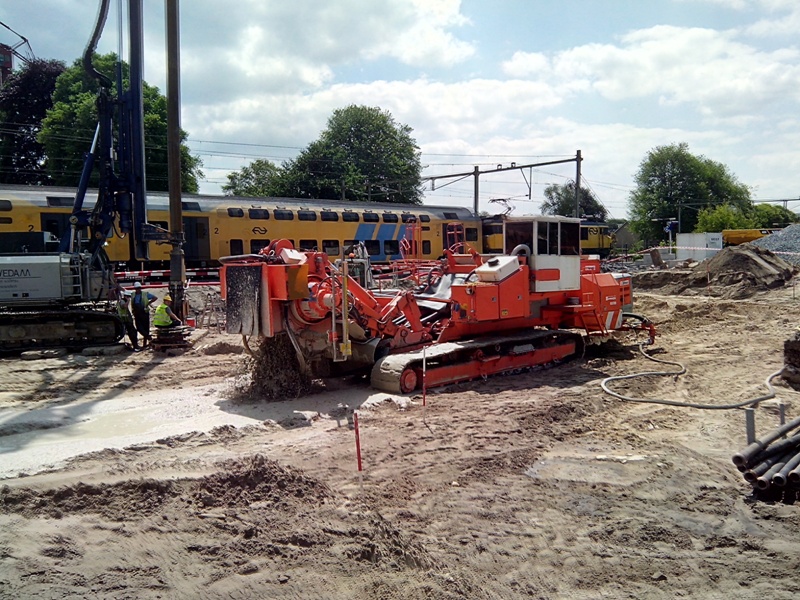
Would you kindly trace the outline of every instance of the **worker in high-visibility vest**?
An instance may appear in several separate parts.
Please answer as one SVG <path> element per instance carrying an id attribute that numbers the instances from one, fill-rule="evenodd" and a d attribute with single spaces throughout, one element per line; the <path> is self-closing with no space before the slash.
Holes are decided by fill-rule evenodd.
<path id="1" fill-rule="evenodd" d="M 174 313 L 171 308 L 172 302 L 171 296 L 169 294 L 164 297 L 163 302 L 156 309 L 153 319 L 154 326 L 161 329 L 173 327 L 182 324 L 182 322 Z"/>
<path id="2" fill-rule="evenodd" d="M 133 317 L 129 309 L 131 293 L 120 288 L 118 291 L 117 310 L 118 315 L 124 326 L 133 348 L 136 352 L 140 351 L 138 340 L 137 330 L 135 326 Z"/>

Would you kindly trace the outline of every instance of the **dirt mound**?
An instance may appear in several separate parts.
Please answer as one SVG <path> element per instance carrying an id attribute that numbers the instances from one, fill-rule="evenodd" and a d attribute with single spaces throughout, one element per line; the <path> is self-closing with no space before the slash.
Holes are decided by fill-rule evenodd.
<path id="1" fill-rule="evenodd" d="M 634 289 L 645 290 L 652 290 L 671 295 L 696 295 L 700 294 L 732 299 L 747 298 L 759 292 L 784 286 L 798 271 L 798 267 L 787 262 L 768 250 L 748 244 L 739 246 L 725 248 L 712 257 L 688 269 L 673 269 L 638 273 L 633 275 Z"/>
<path id="2" fill-rule="evenodd" d="M 264 400 L 279 401 L 296 398 L 312 391 L 313 387 L 311 378 L 301 371 L 296 354 L 288 335 L 281 334 L 273 338 L 265 338 L 260 341 L 257 348 L 247 362 L 246 368 L 251 374 L 249 379 L 237 392 L 240 400 Z"/>
<path id="3" fill-rule="evenodd" d="M 273 506 L 280 506 L 292 500 L 315 504 L 319 504 L 332 495 L 327 486 L 304 475 L 300 472 L 290 468 L 283 467 L 261 455 L 255 455 L 245 459 L 228 461 L 222 464 L 222 470 L 199 481 L 193 496 L 198 503 L 204 506 L 248 506 L 256 502 L 268 502 Z"/>
<path id="4" fill-rule="evenodd" d="M 233 354 L 239 354 L 245 350 L 241 345 L 237 345 L 226 341 L 218 341 L 202 347 L 198 348 L 198 351 L 206 355 Z"/>

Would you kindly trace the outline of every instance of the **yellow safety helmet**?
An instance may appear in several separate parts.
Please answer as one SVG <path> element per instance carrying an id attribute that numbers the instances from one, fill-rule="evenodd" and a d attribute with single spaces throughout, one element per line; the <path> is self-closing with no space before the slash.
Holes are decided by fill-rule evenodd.
<path id="1" fill-rule="evenodd" d="M 166 295 L 163 300 L 166 301 L 172 301 L 172 297 L 170 295 Z"/>

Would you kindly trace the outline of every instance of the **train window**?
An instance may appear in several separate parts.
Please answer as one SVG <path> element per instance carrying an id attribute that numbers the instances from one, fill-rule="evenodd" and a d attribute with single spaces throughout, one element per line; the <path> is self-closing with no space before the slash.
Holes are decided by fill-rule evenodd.
<path id="1" fill-rule="evenodd" d="M 560 253 L 562 255 L 576 255 L 580 254 L 579 232 L 580 228 L 579 224 L 575 223 L 561 223 Z"/>
<path id="2" fill-rule="evenodd" d="M 399 242 L 396 240 L 386 240 L 384 243 L 384 252 L 387 257 L 399 254 Z"/>
<path id="3" fill-rule="evenodd" d="M 294 220 L 294 214 L 291 210 L 285 209 L 274 209 L 273 213 L 276 220 Z"/>
<path id="4" fill-rule="evenodd" d="M 346 253 L 351 253 L 353 252 L 355 247 L 358 243 L 358 241 L 356 240 L 344 240 L 344 245 L 343 245 L 345 254 Z"/>
<path id="5" fill-rule="evenodd" d="M 358 214 L 350 211 L 346 211 L 342 213 L 342 220 L 345 222 L 357 222 L 360 220 Z"/>
<path id="6" fill-rule="evenodd" d="M 230 239 L 230 255 L 240 255 L 244 254 L 244 250 L 243 241 L 240 239 Z"/>
<path id="7" fill-rule="evenodd" d="M 589 239 L 589 228 L 581 225 L 580 230 L 580 239 L 585 241 Z"/>
<path id="8" fill-rule="evenodd" d="M 451 219 L 456 220 L 459 218 L 458 217 L 457 213 L 453 212 L 449 212 L 445 211 L 443 215 L 445 219 Z"/>
<path id="9" fill-rule="evenodd" d="M 320 217 L 322 221 L 335 222 L 339 220 L 338 213 L 333 211 L 323 210 L 320 213 Z"/>
<path id="10" fill-rule="evenodd" d="M 377 213 L 369 212 L 364 212 L 363 215 L 363 221 L 367 223 L 375 223 L 379 222 L 379 216 Z"/>
<path id="11" fill-rule="evenodd" d="M 400 220 L 399 219 L 398 215 L 391 213 L 385 213 L 381 216 L 383 216 L 383 222 L 386 223 L 396 223 Z"/>
<path id="12" fill-rule="evenodd" d="M 269 212 L 267 209 L 263 209 L 250 208 L 248 211 L 248 216 L 250 219 L 269 220 Z M 229 209 L 229 213 L 232 209 Z"/>
<path id="13" fill-rule="evenodd" d="M 415 215 L 408 213 L 404 213 L 401 215 L 401 219 L 403 223 L 413 223 L 417 221 L 417 217 Z"/>
<path id="14" fill-rule="evenodd" d="M 165 230 L 169 230 L 169 223 L 166 221 L 151 221 L 150 224 Z"/>
<path id="15" fill-rule="evenodd" d="M 422 222 L 426 223 L 431 221 L 430 216 L 425 214 L 421 214 L 420 216 L 419 214 L 419 221 Z"/>
<path id="16" fill-rule="evenodd" d="M 0 224 L 12 224 L 13 221 L 12 218 L 8 217 L 0 217 Z"/>
<path id="17" fill-rule="evenodd" d="M 243 209 L 239 208 L 228 208 L 227 211 L 227 215 L 230 217 L 243 217 L 244 213 Z"/>
<path id="18" fill-rule="evenodd" d="M 338 240 L 322 240 L 322 251 L 331 256 L 338 256 L 340 253 L 340 246 Z"/>
<path id="19" fill-rule="evenodd" d="M 365 240 L 364 244 L 369 255 L 372 256 L 378 255 L 381 253 L 380 244 L 380 240 Z"/>
<path id="20" fill-rule="evenodd" d="M 199 203 L 200 202 L 192 201 L 191 202 L 187 201 L 188 202 L 181 202 L 182 210 L 187 211 L 191 211 L 200 212 L 201 210 Z"/>
<path id="21" fill-rule="evenodd" d="M 74 197 L 65 197 L 47 196 L 47 205 L 50 207 L 72 207 L 74 203 Z"/>
<path id="22" fill-rule="evenodd" d="M 428 240 L 423 240 L 422 245 L 423 250 L 423 254 L 431 254 L 431 242 Z"/>
<path id="23" fill-rule="evenodd" d="M 250 253 L 256 254 L 262 249 L 270 245 L 270 239 L 250 239 Z"/>
<path id="24" fill-rule="evenodd" d="M 317 240 L 313 239 L 299 239 L 299 249 L 305 251 L 314 251 L 318 248 L 318 244 Z"/>
<path id="25" fill-rule="evenodd" d="M 469 242 L 474 242 L 478 240 L 478 232 L 477 228 L 465 228 L 465 240 Z"/>
<path id="26" fill-rule="evenodd" d="M 301 209 L 297 211 L 298 220 L 303 221 L 317 221 L 317 216 L 315 211 Z"/>
<path id="27" fill-rule="evenodd" d="M 430 227 L 428 226 L 422 226 L 422 230 L 423 232 L 426 231 L 430 231 Z"/>
<path id="28" fill-rule="evenodd" d="M 0 200 L 0 211 L 10 211 L 12 210 L 12 206 L 11 201 L 7 200 Z"/>

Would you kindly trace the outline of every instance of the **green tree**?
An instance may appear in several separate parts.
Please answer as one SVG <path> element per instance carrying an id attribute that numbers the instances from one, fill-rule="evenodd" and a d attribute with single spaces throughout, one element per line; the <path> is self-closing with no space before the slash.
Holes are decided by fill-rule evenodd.
<path id="1" fill-rule="evenodd" d="M 281 170 L 271 161 L 264 159 L 257 159 L 241 169 L 227 175 L 228 183 L 221 187 L 225 195 L 234 196 L 263 197 L 273 195 L 273 182 Z"/>
<path id="2" fill-rule="evenodd" d="M 57 79 L 66 68 L 63 62 L 54 60 L 35 60 L 26 64 L 18 71 L 12 74 L 0 89 L 0 183 L 15 184 L 44 185 L 50 183 L 46 168 L 46 156 L 44 148 L 37 138 L 46 112 L 52 105 L 52 96 Z"/>
<path id="3" fill-rule="evenodd" d="M 758 227 L 754 220 L 736 207 L 728 204 L 718 206 L 705 208 L 700 210 L 694 232 L 720 232 L 726 229 L 748 229 Z"/>
<path id="4" fill-rule="evenodd" d="M 655 240 L 667 237 L 663 230 L 666 221 L 673 218 L 679 220 L 679 231 L 685 232 L 694 231 L 700 210 L 728 204 L 747 216 L 752 208 L 750 189 L 736 179 L 723 164 L 690 153 L 686 143 L 657 147 L 649 152 L 641 164 L 635 178 L 636 186 L 629 199 L 629 211 L 632 230 L 644 239 Z"/>
<path id="5" fill-rule="evenodd" d="M 343 198 L 356 201 L 377 201 L 420 204 L 422 196 L 420 152 L 415 140 L 411 136 L 412 128 L 396 122 L 389 112 L 376 107 L 351 105 L 334 111 L 319 139 L 313 142 L 293 160 L 286 162 L 271 187 L 273 195 L 304 198 L 327 199 Z"/>
<path id="6" fill-rule="evenodd" d="M 96 102 L 98 87 L 96 81 L 85 73 L 81 59 L 77 59 L 57 80 L 53 98 L 53 105 L 43 122 L 39 140 L 43 144 L 48 158 L 47 167 L 53 184 L 70 186 L 77 185 L 83 164 L 85 154 L 89 151 L 97 122 Z M 149 190 L 161 191 L 168 190 L 167 159 L 167 99 L 159 92 L 158 88 L 143 82 L 146 186 Z M 181 169 L 182 191 L 190 193 L 198 192 L 198 179 L 203 177 L 200 158 L 192 155 L 186 145 L 181 143 Z M 93 65 L 115 83 L 117 56 L 113 53 L 95 56 Z M 129 67 L 123 62 L 123 87 L 127 88 L 129 80 Z M 181 130 L 181 138 L 184 142 L 188 135 Z M 91 184 L 96 185 L 96 175 Z M 112 93 L 116 97 L 116 88 Z"/>
<path id="7" fill-rule="evenodd" d="M 800 222 L 800 217 L 795 213 L 783 207 L 764 203 L 755 205 L 752 217 L 755 222 L 754 228 L 764 228 L 783 227 L 795 223 Z"/>
<path id="8" fill-rule="evenodd" d="M 541 206 L 541 214 L 549 215 L 575 216 L 575 201 L 576 195 L 574 182 L 569 182 L 565 184 L 551 184 L 544 189 L 544 200 Z M 607 209 L 602 205 L 588 188 L 581 186 L 580 191 L 579 206 L 580 212 L 579 217 L 599 221 L 606 221 L 608 214 Z"/>

